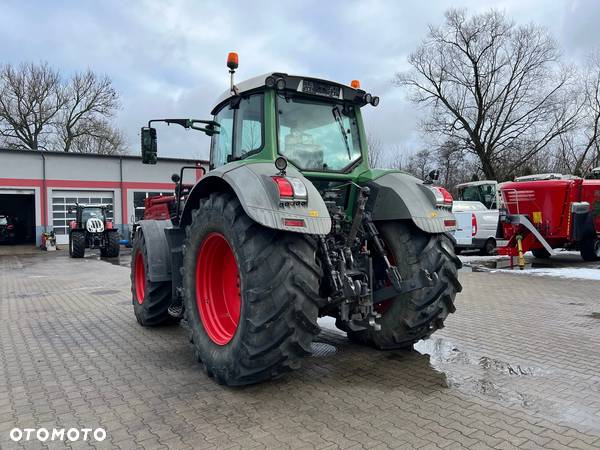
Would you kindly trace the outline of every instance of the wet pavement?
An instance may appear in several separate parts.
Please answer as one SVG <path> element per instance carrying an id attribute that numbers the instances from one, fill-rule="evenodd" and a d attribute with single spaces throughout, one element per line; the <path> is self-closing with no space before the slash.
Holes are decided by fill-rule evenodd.
<path id="1" fill-rule="evenodd" d="M 430 340 L 418 342 L 414 351 L 381 352 L 350 344 L 343 334 L 325 328 L 313 345 L 313 356 L 306 359 L 302 369 L 273 382 L 234 390 L 216 385 L 193 359 L 183 325 L 150 329 L 141 328 L 133 318 L 129 289 L 129 251 L 125 248 L 120 258 L 103 261 L 92 251 L 82 260 L 69 259 L 66 252 L 0 256 L 0 449 L 18 445 L 7 438 L 13 427 L 104 427 L 109 437 L 93 444 L 99 448 L 492 448 L 600 448 L 600 282 L 485 272 L 460 272 L 464 290 L 457 298 L 457 311 Z M 26 448 L 37 448 L 40 444 L 28 442 Z"/>

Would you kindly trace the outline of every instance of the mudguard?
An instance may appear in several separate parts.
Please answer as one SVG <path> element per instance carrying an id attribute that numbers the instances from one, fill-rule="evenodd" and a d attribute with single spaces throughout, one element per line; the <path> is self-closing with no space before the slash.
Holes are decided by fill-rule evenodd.
<path id="1" fill-rule="evenodd" d="M 273 163 L 245 163 L 233 163 L 211 171 L 199 180 L 190 193 L 183 210 L 181 221 L 182 228 L 191 222 L 191 212 L 197 207 L 199 200 L 216 190 L 230 189 L 235 193 L 247 215 L 259 224 L 271 228 L 306 234 L 321 235 L 329 234 L 331 227 L 331 220 L 326 206 L 315 186 L 296 169 L 289 165 L 286 171 L 287 176 L 300 179 L 306 187 L 308 195 L 307 203 L 296 202 L 292 205 L 282 206 L 279 201 L 279 196 L 277 188 L 271 177 L 279 174 Z M 284 224 L 284 219 L 303 219 L 306 227 L 289 227 Z"/>
<path id="2" fill-rule="evenodd" d="M 142 220 L 137 223 L 136 234 L 141 230 L 144 236 L 148 261 L 152 261 L 148 265 L 148 277 L 153 282 L 169 281 L 172 279 L 171 270 L 171 263 L 170 252 L 165 233 L 165 228 L 171 228 L 172 224 L 170 220 Z"/>
<path id="3" fill-rule="evenodd" d="M 428 233 L 441 233 L 453 230 L 455 222 L 445 222 L 456 220 L 450 210 L 436 206 L 435 197 L 428 186 L 423 184 L 421 180 L 403 172 L 390 172 L 365 184 L 371 189 L 371 191 L 367 208 L 371 210 L 373 220 L 400 220 L 405 219 L 412 220 L 418 228 Z"/>

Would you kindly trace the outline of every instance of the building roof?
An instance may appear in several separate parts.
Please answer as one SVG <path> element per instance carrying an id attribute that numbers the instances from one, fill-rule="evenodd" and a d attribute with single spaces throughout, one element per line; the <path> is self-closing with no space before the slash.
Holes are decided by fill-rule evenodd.
<path id="1" fill-rule="evenodd" d="M 113 159 L 120 159 L 141 160 L 141 156 L 129 154 L 119 155 L 107 155 L 91 153 L 82 153 L 68 152 L 54 151 L 36 150 L 12 149 L 0 147 L 0 153 L 9 153 L 14 154 L 20 152 L 28 154 L 39 154 L 63 157 L 89 157 Z M 206 160 L 185 158 L 158 157 L 158 161 L 165 161 L 189 163 L 198 163 L 206 165 L 210 163 Z"/>

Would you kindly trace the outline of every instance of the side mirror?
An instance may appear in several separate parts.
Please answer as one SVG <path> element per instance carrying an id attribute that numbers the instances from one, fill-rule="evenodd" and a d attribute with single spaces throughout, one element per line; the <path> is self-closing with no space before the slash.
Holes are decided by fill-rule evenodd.
<path id="1" fill-rule="evenodd" d="M 157 142 L 156 129 L 151 127 L 142 127 L 141 132 L 141 148 L 142 162 L 145 164 L 156 164 L 157 160 Z"/>
<path id="2" fill-rule="evenodd" d="M 429 172 L 428 176 L 430 180 L 435 181 L 436 181 L 439 179 L 440 175 L 440 171 L 436 169 Z"/>
<path id="3" fill-rule="evenodd" d="M 172 183 L 178 184 L 180 180 L 180 176 L 176 173 L 174 173 L 173 175 L 172 173 L 171 180 L 174 182 Z"/>

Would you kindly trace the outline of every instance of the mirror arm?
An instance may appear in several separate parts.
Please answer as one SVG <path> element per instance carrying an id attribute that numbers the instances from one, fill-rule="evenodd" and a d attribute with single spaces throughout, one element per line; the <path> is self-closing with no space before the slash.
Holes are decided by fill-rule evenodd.
<path id="1" fill-rule="evenodd" d="M 168 124 L 176 124 L 181 126 L 187 129 L 189 128 L 203 132 L 210 136 L 214 134 L 219 134 L 219 131 L 214 128 L 216 127 L 220 127 L 220 124 L 214 121 L 210 120 L 186 119 L 153 119 L 148 122 L 148 128 L 151 128 L 151 124 L 154 122 L 164 122 Z M 195 126 L 196 123 L 203 124 L 207 125 L 207 127 L 201 127 Z"/>
<path id="2" fill-rule="evenodd" d="M 219 130 L 215 129 L 216 127 L 220 127 L 220 124 L 218 122 L 210 120 L 202 120 L 190 119 L 189 124 L 190 128 L 203 132 L 209 136 L 220 133 Z M 206 124 L 206 127 L 198 127 L 194 125 L 197 123 L 202 124 Z"/>

